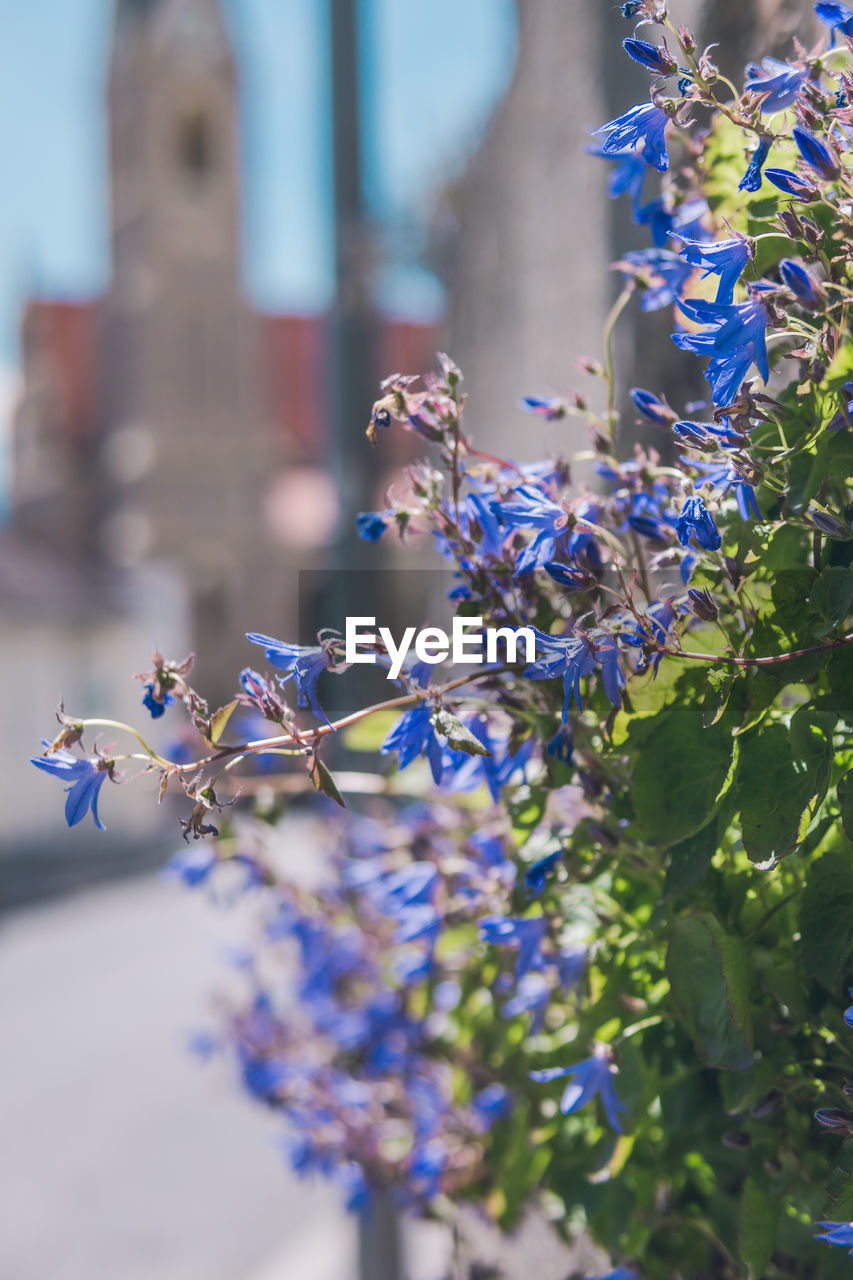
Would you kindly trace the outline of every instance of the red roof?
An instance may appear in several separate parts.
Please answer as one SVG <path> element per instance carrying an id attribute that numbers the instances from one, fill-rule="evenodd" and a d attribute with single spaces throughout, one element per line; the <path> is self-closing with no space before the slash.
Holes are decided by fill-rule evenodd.
<path id="1" fill-rule="evenodd" d="M 97 301 L 75 302 L 48 300 L 33 300 L 27 305 L 22 322 L 22 340 L 25 366 L 32 360 L 37 360 L 44 369 L 55 397 L 60 423 L 71 438 L 81 443 L 94 437 L 98 428 L 99 334 L 99 305 Z"/>
<path id="2" fill-rule="evenodd" d="M 267 381 L 266 412 L 278 439 L 289 444 L 292 460 L 320 463 L 327 457 L 330 413 L 328 316 L 322 314 L 269 314 L 261 316 L 263 370 Z M 101 426 L 98 413 L 99 363 L 103 349 L 100 342 L 99 301 L 76 302 L 33 300 L 26 307 L 21 328 L 25 376 L 46 379 L 56 400 L 60 428 L 79 444 L 93 438 Z M 378 321 L 376 386 L 381 378 L 393 372 L 420 373 L 434 367 L 438 333 L 436 326 L 384 317 Z"/>

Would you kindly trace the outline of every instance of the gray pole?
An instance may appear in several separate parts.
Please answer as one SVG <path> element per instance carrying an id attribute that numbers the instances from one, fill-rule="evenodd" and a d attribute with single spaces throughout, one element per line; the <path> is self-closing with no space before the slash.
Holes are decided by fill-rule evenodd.
<path id="1" fill-rule="evenodd" d="M 335 291 L 330 330 L 330 358 L 332 425 L 332 463 L 340 498 L 340 522 L 333 556 L 331 589 L 327 603 L 330 618 L 341 627 L 344 617 L 361 613 L 357 569 L 376 566 L 378 548 L 367 549 L 355 534 L 356 515 L 372 506 L 372 462 L 365 434 L 373 401 L 377 398 L 375 336 L 376 328 L 370 292 L 369 249 L 363 202 L 361 121 L 359 83 L 359 29 L 357 0 L 328 0 L 332 119 Z M 404 1274 L 399 1216 L 388 1194 L 379 1194 L 359 1221 L 359 1274 L 362 1280 L 403 1280 Z"/>
<path id="2" fill-rule="evenodd" d="M 332 462 L 338 482 L 341 510 L 335 561 L 338 576 L 345 579 L 347 570 L 368 565 L 363 546 L 355 536 L 355 516 L 369 507 L 372 500 L 370 448 L 365 438 L 371 405 L 378 395 L 376 384 L 375 321 L 370 293 L 368 236 L 365 223 L 362 181 L 361 119 L 359 85 L 359 29 L 356 0 L 329 0 L 333 172 L 335 292 L 330 333 L 331 352 Z M 368 563 L 375 566 L 375 554 Z"/>

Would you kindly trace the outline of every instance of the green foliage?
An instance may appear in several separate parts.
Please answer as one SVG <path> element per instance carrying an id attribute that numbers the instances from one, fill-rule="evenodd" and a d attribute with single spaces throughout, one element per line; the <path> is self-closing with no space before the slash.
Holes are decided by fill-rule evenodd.
<path id="1" fill-rule="evenodd" d="M 672 999 L 693 1041 L 698 1056 L 704 1065 L 738 1072 L 752 1063 L 752 1024 L 749 997 L 749 975 L 746 954 L 739 940 L 725 933 L 717 919 L 708 913 L 683 915 L 675 923 L 670 934 L 666 964 Z"/>

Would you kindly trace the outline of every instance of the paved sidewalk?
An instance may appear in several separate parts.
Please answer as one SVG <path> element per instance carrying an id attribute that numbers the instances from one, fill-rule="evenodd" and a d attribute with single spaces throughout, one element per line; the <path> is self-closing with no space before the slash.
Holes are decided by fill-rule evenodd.
<path id="1" fill-rule="evenodd" d="M 159 876 L 122 883 L 3 918 L 0 922 L 0 1015 L 2 1031 L 0 1190 L 4 1226 L 0 1236 L 0 1275 L 21 1280 L 149 1280 L 298 1280 L 286 1260 L 318 1258 L 313 1271 L 300 1269 L 299 1280 L 355 1280 L 354 1230 L 331 1187 L 295 1181 L 274 1145 L 276 1123 L 241 1097 L 219 1065 L 202 1066 L 185 1050 L 186 1031 L 204 1023 L 210 995 L 223 978 L 220 945 L 238 933 L 228 916 Z"/>

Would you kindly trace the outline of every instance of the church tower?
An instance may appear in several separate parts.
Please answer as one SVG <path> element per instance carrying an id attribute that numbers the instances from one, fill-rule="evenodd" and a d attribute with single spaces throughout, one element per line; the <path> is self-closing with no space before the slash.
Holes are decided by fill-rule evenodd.
<path id="1" fill-rule="evenodd" d="M 107 555 L 120 567 L 147 560 L 175 563 L 186 581 L 195 640 L 203 649 L 213 687 L 246 656 L 243 632 L 275 624 L 269 607 L 258 617 L 259 579 L 264 567 L 279 581 L 266 583 L 269 596 L 280 583 L 261 520 L 263 486 L 275 464 L 264 402 L 260 321 L 248 308 L 241 293 L 239 249 L 239 171 L 235 70 L 225 23 L 217 0 L 118 0 L 109 82 L 109 100 L 113 281 L 104 306 L 103 404 L 107 435 L 103 443 L 105 520 L 101 532 Z"/>

